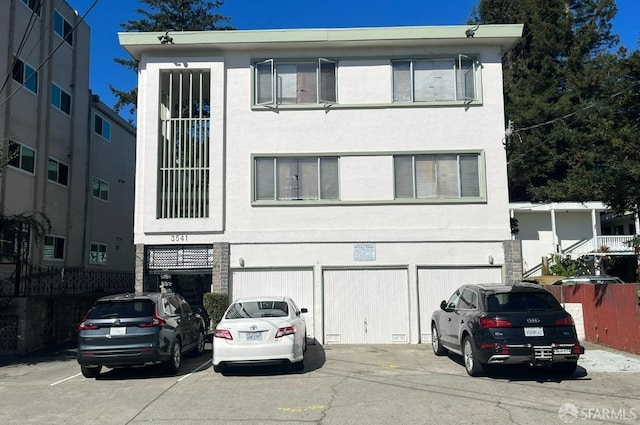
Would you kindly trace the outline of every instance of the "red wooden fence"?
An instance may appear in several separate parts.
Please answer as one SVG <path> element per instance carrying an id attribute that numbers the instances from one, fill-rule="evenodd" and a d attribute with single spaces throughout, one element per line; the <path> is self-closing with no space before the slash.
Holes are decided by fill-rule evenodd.
<path id="1" fill-rule="evenodd" d="M 566 286 L 549 286 L 545 287 L 561 302 L 568 303 L 581 303 L 582 305 L 586 341 L 592 342 L 628 352 L 640 354 L 640 300 L 637 295 L 640 290 L 640 283 L 632 284 L 582 284 Z"/>

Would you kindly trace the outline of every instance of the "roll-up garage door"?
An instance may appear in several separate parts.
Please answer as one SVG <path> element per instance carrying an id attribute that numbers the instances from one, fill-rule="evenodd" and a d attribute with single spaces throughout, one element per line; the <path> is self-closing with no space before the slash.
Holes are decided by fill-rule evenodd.
<path id="1" fill-rule="evenodd" d="M 323 274 L 324 292 L 324 341 L 328 344 L 388 344 L 409 342 L 409 312 L 408 275 L 406 269 L 361 269 L 359 270 L 325 270 Z"/>
<path id="2" fill-rule="evenodd" d="M 421 343 L 431 342 L 431 332 L 430 321 L 432 313 L 439 308 L 442 300 L 448 300 L 449 298 L 458 287 L 464 284 L 481 283 L 502 283 L 502 273 L 500 267 L 461 267 L 459 268 L 422 268 L 418 269 L 418 281 L 420 324 Z"/>
<path id="3" fill-rule="evenodd" d="M 307 337 L 314 338 L 314 326 L 313 273 L 311 269 L 247 270 L 233 270 L 231 276 L 231 300 L 242 297 L 263 296 L 288 296 L 292 298 L 299 308 L 307 308 L 308 312 L 304 314 L 307 328 Z"/>

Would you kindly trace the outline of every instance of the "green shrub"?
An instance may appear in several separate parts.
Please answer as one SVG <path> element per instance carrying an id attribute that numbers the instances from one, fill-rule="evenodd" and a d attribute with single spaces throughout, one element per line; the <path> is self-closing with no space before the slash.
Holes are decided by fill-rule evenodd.
<path id="1" fill-rule="evenodd" d="M 225 311 L 228 306 L 228 295 L 224 293 L 204 293 L 203 304 L 210 318 L 211 322 L 211 326 L 214 328 L 220 321 Z"/>

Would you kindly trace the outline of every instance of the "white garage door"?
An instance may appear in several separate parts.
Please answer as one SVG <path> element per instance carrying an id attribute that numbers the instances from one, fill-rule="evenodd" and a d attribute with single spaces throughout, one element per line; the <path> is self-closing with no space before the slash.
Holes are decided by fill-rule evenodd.
<path id="1" fill-rule="evenodd" d="M 463 268 L 422 268 L 418 269 L 419 310 L 420 316 L 421 342 L 431 342 L 431 332 L 430 321 L 432 313 L 439 308 L 442 300 L 447 300 L 459 286 L 466 284 L 479 283 L 502 283 L 502 273 L 500 267 L 471 267 Z"/>
<path id="2" fill-rule="evenodd" d="M 408 282 L 406 269 L 372 269 L 370 270 L 325 270 L 323 274 L 324 288 L 324 341 L 328 344 L 388 344 L 409 342 L 409 327 Z"/>
<path id="3" fill-rule="evenodd" d="M 313 271 L 309 269 L 285 269 L 281 270 L 233 270 L 231 276 L 231 300 L 242 297 L 259 296 L 288 296 L 292 298 L 299 308 L 307 308 L 308 312 L 304 314 L 307 327 L 307 334 L 308 338 L 314 338 L 314 328 Z"/>

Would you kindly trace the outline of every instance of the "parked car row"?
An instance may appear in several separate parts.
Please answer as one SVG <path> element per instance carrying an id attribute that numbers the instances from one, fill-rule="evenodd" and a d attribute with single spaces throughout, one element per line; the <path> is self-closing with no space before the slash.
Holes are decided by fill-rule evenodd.
<path id="1" fill-rule="evenodd" d="M 572 317 L 549 292 L 538 284 L 522 283 L 517 285 L 491 284 L 463 285 L 433 313 L 431 320 L 432 350 L 439 357 L 450 352 L 462 356 L 465 369 L 470 376 L 481 376 L 492 366 L 513 364 L 552 368 L 563 374 L 570 375 L 576 370 L 578 358 L 585 351 L 579 342 Z M 193 310 L 178 293 L 119 294 L 100 298 L 87 313 L 79 325 L 78 362 L 85 377 L 97 377 L 104 366 L 113 368 L 162 363 L 169 374 L 177 373 L 183 355 L 190 352 L 200 354 L 204 351 L 206 324 L 199 312 Z M 305 318 L 306 308 L 299 308 L 290 297 L 254 297 L 237 299 L 229 306 L 214 331 L 212 364 L 214 371 L 221 372 L 229 366 L 284 364 L 295 370 L 303 370 L 307 334 Z"/>

